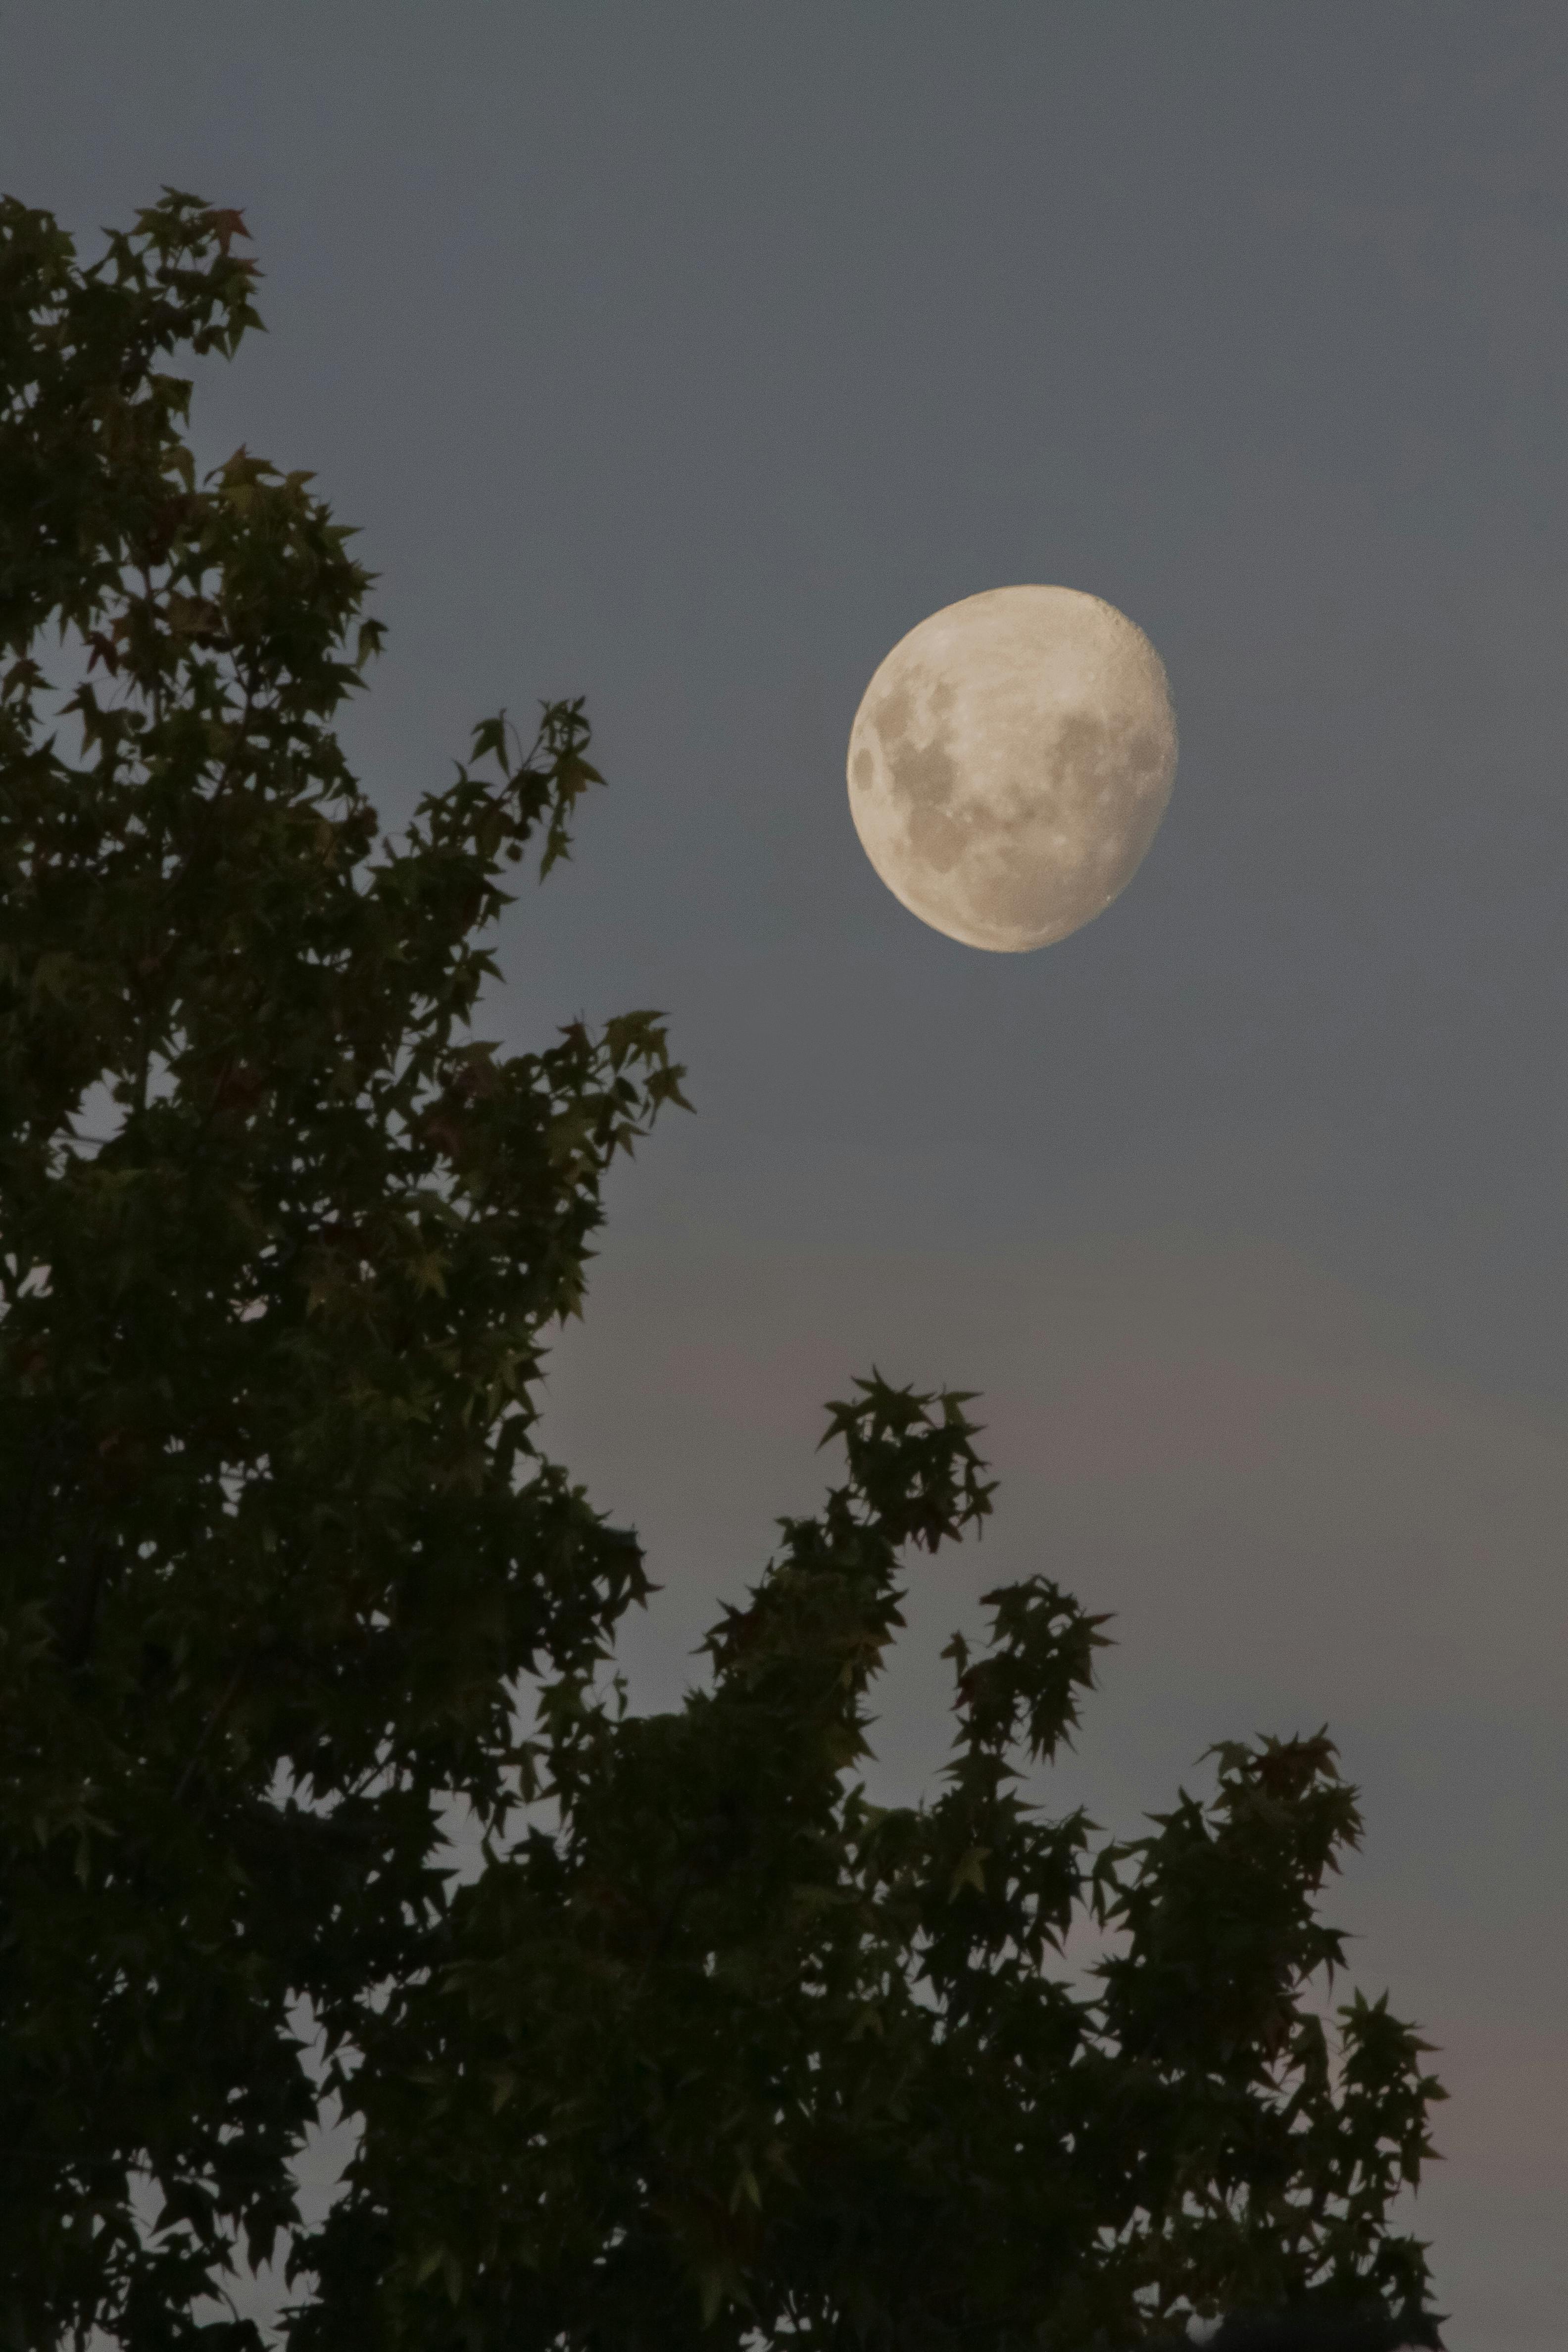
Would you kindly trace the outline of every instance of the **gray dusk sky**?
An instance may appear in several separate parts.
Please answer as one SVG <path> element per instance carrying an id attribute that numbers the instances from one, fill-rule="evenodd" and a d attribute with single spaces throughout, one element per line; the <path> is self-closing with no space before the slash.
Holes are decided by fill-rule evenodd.
<path id="1" fill-rule="evenodd" d="M 990 1583 L 1039 1564 L 1118 1619 L 1099 1698 L 1053 1794 L 1125 1831 L 1170 1800 L 1210 1739 L 1331 1726 L 1368 1814 L 1366 1847 L 1327 1906 L 1354 1933 L 1353 1979 L 1424 2022 L 1452 2094 L 1419 2218 L 1460 2352 L 1549 2352 L 1568 2305 L 1568 1692 L 1563 1015 L 1568 681 L 1568 9 L 1502 0 L 663 0 L 13 4 L 0 5 L 0 186 L 58 213 L 88 249 L 168 182 L 245 210 L 264 269 L 268 336 L 201 382 L 198 442 L 309 467 L 361 541 L 392 635 L 351 746 L 389 821 L 404 817 L 491 709 L 584 693 L 610 788 L 584 810 L 574 865 L 509 911 L 485 1034 L 532 1045 L 574 1013 L 666 1007 L 699 1116 L 671 1118 L 616 1181 L 586 1319 L 554 1359 L 547 1429 L 599 1504 L 640 1527 L 664 1591 L 627 1646 L 639 1703 L 672 1702 L 711 1611 L 759 1569 L 778 1513 L 813 1507 L 823 1402 L 861 1370 L 980 1390 L 1001 1494 L 985 1542 L 921 1569 L 879 1736 L 879 1787 L 913 1793 L 942 1760 L 945 1634 Z M 1146 629 L 1168 665 L 1183 744 L 1173 806 L 1136 880 L 1097 922 L 1035 955 L 986 956 L 922 928 L 876 879 L 848 822 L 843 751 L 859 694 L 884 653 L 928 612 L 986 587 L 1056 582 L 1102 594 Z"/>

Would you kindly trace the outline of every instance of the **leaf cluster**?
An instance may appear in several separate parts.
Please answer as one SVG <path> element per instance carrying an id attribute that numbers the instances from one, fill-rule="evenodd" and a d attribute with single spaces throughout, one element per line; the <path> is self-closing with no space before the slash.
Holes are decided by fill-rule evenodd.
<path id="1" fill-rule="evenodd" d="M 1328 2321 L 1360 2313 L 1354 2343 L 1393 2346 L 1426 2286 L 1422 2248 L 1389 2231 L 1386 2207 L 1427 2158 L 1426 2046 L 1379 2001 L 1343 2004 L 1332 2051 L 1312 1985 L 1342 1955 L 1313 1899 L 1360 1825 L 1325 1737 L 1223 1748 L 1213 1797 L 1183 1801 L 1136 1844 L 1099 1846 L 1082 1811 L 1051 1820 L 1018 1787 L 1068 1738 L 1106 1634 L 1072 1597 L 1042 1575 L 992 1591 L 985 1649 L 953 1641 L 955 1741 L 942 1795 L 926 1807 L 879 1809 L 851 1772 L 866 1751 L 867 1695 L 901 1619 L 900 1546 L 953 1541 L 990 1507 L 962 1395 L 922 1396 L 872 1377 L 829 1418 L 852 1466 L 816 1519 L 784 1521 L 781 1549 L 745 1604 L 727 1608 L 705 1645 L 712 1678 L 676 1712 L 640 1717 L 574 1680 L 555 1686 L 542 1757 L 558 1822 L 531 1826 L 454 1898 L 447 1967 L 397 1991 L 375 2023 L 362 2073 L 366 2128 L 344 2198 L 299 2257 L 320 2288 L 298 2320 L 300 2352 L 347 2352 L 350 2345 L 629 2347 L 786 2345 L 1055 2351 L 1133 2344 L 1173 2319 L 1288 2306 Z M 1104 1927 L 1114 1948 L 1088 1979 L 1067 1965 L 1074 1921 Z"/>
<path id="2" fill-rule="evenodd" d="M 604 1171 L 680 1090 L 657 1017 L 637 1013 L 510 1058 L 465 1032 L 493 960 L 475 940 L 509 901 L 499 873 L 538 845 L 548 866 L 595 772 L 579 704 L 549 707 L 531 751 L 497 718 L 396 845 L 384 840 L 331 724 L 380 640 L 344 531 L 308 485 L 240 452 L 198 484 L 183 432 L 190 384 L 158 370 L 172 349 L 228 352 L 255 319 L 238 218 L 173 194 L 86 270 L 47 215 L 0 207 L 0 2341 L 29 2351 L 92 2319 L 136 2346 L 182 2342 L 236 2235 L 261 2260 L 294 2213 L 289 2162 L 321 2103 L 292 2022 L 307 2001 L 332 2047 L 353 2040 L 379 1984 L 423 1965 L 444 1904 L 439 1806 L 455 1790 L 485 1813 L 510 1794 L 513 1682 L 542 1661 L 582 1671 L 647 1584 L 638 1552 L 534 1446 L 531 1390 L 547 1327 L 579 1309 Z M 132 2224 L 128 2189 L 138 2171 L 153 2182 L 163 2217 L 150 2250 Z"/>

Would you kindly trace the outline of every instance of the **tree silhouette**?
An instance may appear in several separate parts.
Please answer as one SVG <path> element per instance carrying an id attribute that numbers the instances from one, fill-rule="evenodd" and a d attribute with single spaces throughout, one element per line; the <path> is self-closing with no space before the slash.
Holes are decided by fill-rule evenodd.
<path id="1" fill-rule="evenodd" d="M 1111 2347 L 1196 2315 L 1298 2309 L 1289 2322 L 1227 2320 L 1220 2347 L 1433 2343 L 1423 2250 L 1388 2215 L 1429 2154 L 1425 2044 L 1380 2001 L 1346 2003 L 1332 2048 L 1312 1998 L 1342 1953 L 1316 1901 L 1360 1822 L 1326 1736 L 1218 1748 L 1215 1785 L 1120 1848 L 1026 1804 L 1017 1786 L 1076 1723 L 1103 1624 L 1045 1575 L 994 1591 L 988 1647 L 954 1643 L 954 1747 L 943 1794 L 929 1808 L 878 1810 L 856 1780 L 869 1685 L 899 1626 L 903 1556 L 955 1540 L 991 1507 L 966 1402 L 867 1380 L 830 1413 L 847 1474 L 710 1635 L 708 1682 L 671 1714 L 635 1717 L 605 1674 L 619 1618 L 650 1590 L 639 1551 L 537 1447 L 532 1388 L 550 1328 L 580 1307 L 605 1171 L 681 1092 L 658 1018 L 639 1011 L 511 1057 L 468 1034 L 507 862 L 555 863 L 593 770 L 580 704 L 550 704 L 530 750 L 498 716 L 395 844 L 347 766 L 331 722 L 381 641 L 345 532 L 309 485 L 241 451 L 198 481 L 173 354 L 231 354 L 257 320 L 241 219 L 171 192 L 86 268 L 53 219 L 7 198 L 0 216 L 0 2344 L 34 2352 L 105 2331 L 130 2352 L 241 2352 L 262 2339 L 220 2302 L 232 2265 L 289 2249 L 297 2352 L 686 2347 Z M 298 2227 L 291 2161 L 333 2098 L 358 2132 L 342 2196 L 315 2230 Z M 442 1806 L 468 1801 L 485 1835 L 479 1877 L 456 1888 L 443 1866 Z M 1060 1955 L 1075 1916 L 1112 1932 L 1094 1988 L 1075 1987 Z M 521 1678 L 538 1690 L 538 1722 L 519 1732 Z"/>

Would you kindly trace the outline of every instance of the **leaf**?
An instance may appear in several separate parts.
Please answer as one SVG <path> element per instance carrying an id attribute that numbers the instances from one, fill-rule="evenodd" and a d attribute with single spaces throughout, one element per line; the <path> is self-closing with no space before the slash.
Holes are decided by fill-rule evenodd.
<path id="1" fill-rule="evenodd" d="M 961 1858 L 952 1874 L 950 1887 L 950 1899 L 954 1898 L 967 1885 L 978 1893 L 984 1894 L 985 1885 L 984 1864 L 989 1855 L 989 1849 L 974 1846 Z"/>

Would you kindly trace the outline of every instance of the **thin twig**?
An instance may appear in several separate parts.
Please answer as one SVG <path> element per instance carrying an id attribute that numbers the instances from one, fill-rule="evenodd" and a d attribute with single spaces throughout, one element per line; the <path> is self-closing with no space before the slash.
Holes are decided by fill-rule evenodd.
<path id="1" fill-rule="evenodd" d="M 226 1712 L 252 1661 L 248 1653 L 237 1665 L 216 1706 L 211 1713 L 174 1790 L 174 1802 L 180 1801 L 212 1736 Z"/>

